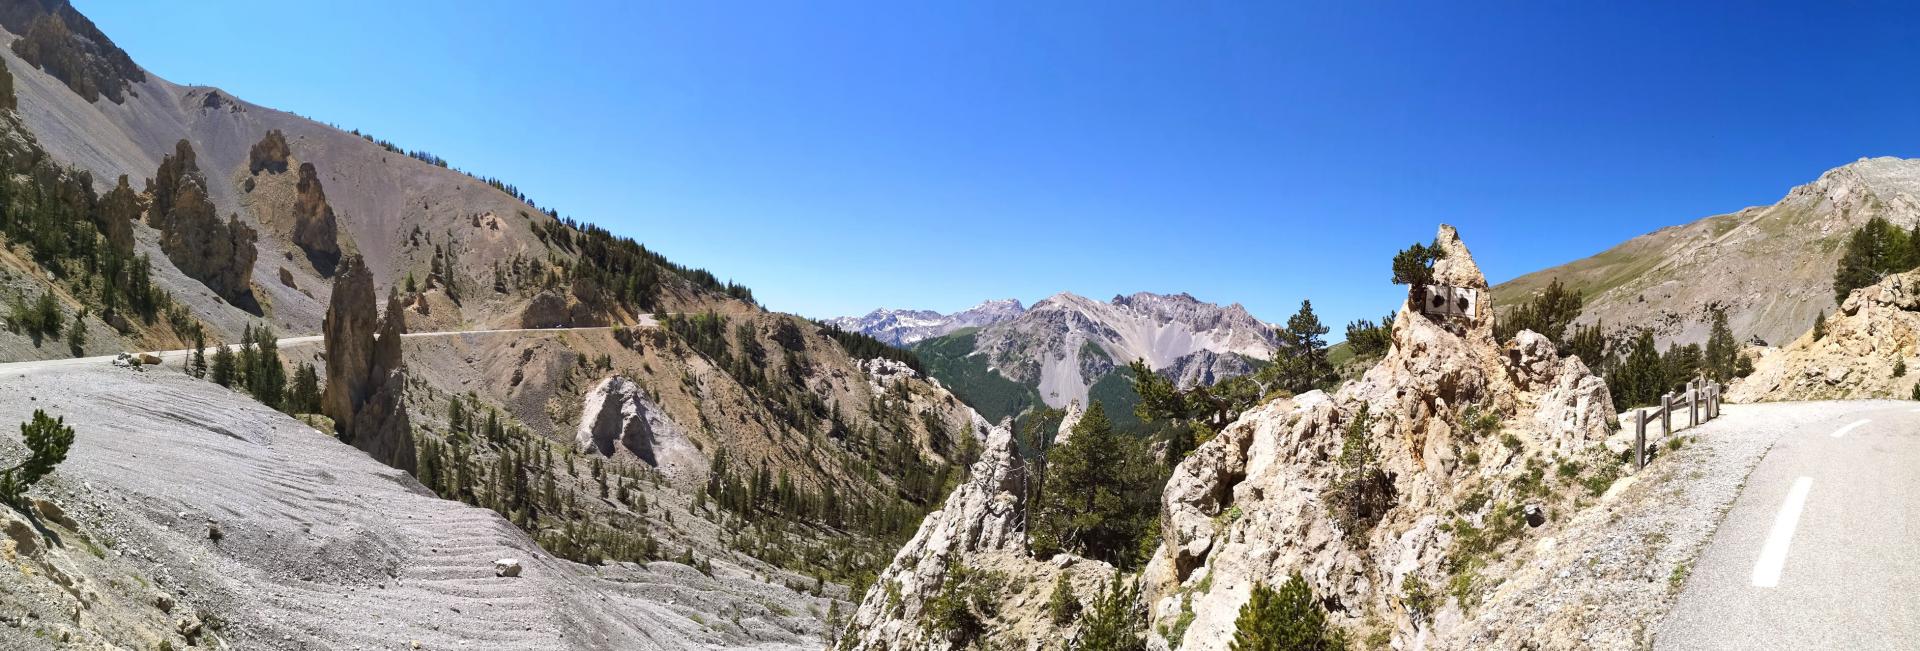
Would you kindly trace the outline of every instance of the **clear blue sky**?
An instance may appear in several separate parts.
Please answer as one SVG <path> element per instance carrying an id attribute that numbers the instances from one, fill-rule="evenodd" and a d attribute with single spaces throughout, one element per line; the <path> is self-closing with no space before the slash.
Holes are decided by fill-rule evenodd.
<path id="1" fill-rule="evenodd" d="M 437 153 L 463 169 L 515 183 L 537 201 L 635 238 L 675 259 L 748 284 L 768 307 L 819 317 L 864 312 L 876 306 L 958 309 L 986 298 L 1186 291 L 1208 301 L 1245 303 L 1260 318 L 1281 322 L 1307 297 L 1337 333 L 1348 319 L 1385 314 L 1399 295 L 1387 282 L 1391 252 L 1455 223 L 1494 282 L 1587 255 L 1652 229 L 1779 199 L 1790 187 L 1864 155 L 1913 155 L 1920 144 L 1919 20 L 1835 6 L 1802 9 L 1573 7 L 1568 3 L 1326 3 L 1288 8 L 1277 3 L 735 3 L 167 2 L 75 2 L 141 64 L 171 81 L 215 85 L 244 98 Z"/>

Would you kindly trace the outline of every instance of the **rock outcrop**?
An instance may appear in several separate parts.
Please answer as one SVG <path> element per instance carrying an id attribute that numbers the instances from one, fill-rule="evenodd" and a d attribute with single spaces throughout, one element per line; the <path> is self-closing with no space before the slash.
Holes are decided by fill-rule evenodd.
<path id="1" fill-rule="evenodd" d="M 131 188 L 127 175 L 119 175 L 115 188 L 101 196 L 98 225 L 111 247 L 118 251 L 130 254 L 134 247 L 133 221 L 138 220 L 144 207 L 140 195 Z"/>
<path id="2" fill-rule="evenodd" d="M 223 298 L 239 306 L 255 309 L 251 285 L 252 268 L 256 258 L 257 233 L 234 215 L 222 223 L 207 192 L 207 181 L 196 164 L 194 151 L 184 138 L 177 143 L 174 154 L 164 157 L 153 181 L 149 221 L 161 234 L 160 246 L 170 261 L 186 275 L 199 281 Z"/>
<path id="3" fill-rule="evenodd" d="M 842 648 L 867 651 L 926 649 L 989 648 L 1025 649 L 1062 648 L 1075 629 L 1055 626 L 1040 606 L 1064 573 L 1083 603 L 1091 600 L 1111 578 L 1114 569 L 1104 563 L 1062 555 L 1043 562 L 1027 553 L 1023 497 L 1027 488 L 1027 468 L 1014 448 L 1010 430 L 990 426 L 983 456 L 972 467 L 970 477 L 949 496 L 941 509 L 925 516 L 919 529 L 875 581 L 851 619 Z M 992 603 L 995 620 L 984 623 L 983 639 L 965 639 L 930 622 L 931 610 L 943 592 L 973 594 Z"/>
<path id="4" fill-rule="evenodd" d="M 302 163 L 300 167 L 295 200 L 293 207 L 295 221 L 292 233 L 293 242 L 303 250 L 317 271 L 324 275 L 331 275 L 335 271 L 341 252 L 338 240 L 338 228 L 333 210 L 327 201 L 315 167 L 312 163 Z"/>
<path id="5" fill-rule="evenodd" d="M 1446 586 L 1465 586 L 1458 596 L 1482 592 L 1473 570 L 1491 560 L 1474 556 L 1519 547 L 1519 541 L 1496 540 L 1487 551 L 1461 547 L 1468 534 L 1484 544 L 1496 522 L 1508 538 L 1527 531 L 1525 513 L 1547 514 L 1575 500 L 1540 479 L 1545 468 L 1605 468 L 1602 457 L 1612 406 L 1604 384 L 1576 359 L 1560 359 L 1545 339 L 1524 331 L 1509 349 L 1493 340 L 1486 282 L 1453 229 L 1443 226 L 1436 241 L 1449 255 L 1434 268 L 1437 283 L 1481 291 L 1481 319 L 1437 318 L 1402 309 L 1394 322 L 1391 347 L 1380 363 L 1333 395 L 1317 391 L 1259 406 L 1200 447 L 1178 466 L 1163 492 L 1162 546 L 1141 575 L 1150 616 L 1148 641 L 1156 648 L 1227 649 L 1239 610 L 1256 584 L 1278 585 L 1295 573 L 1302 575 L 1342 626 L 1386 635 L 1396 648 L 1455 648 L 1447 638 L 1473 607 L 1449 595 Z M 1371 485 L 1388 499 L 1384 512 L 1346 512 L 1340 492 Z M 1348 439 L 1368 441 L 1377 451 L 1371 467 L 1343 468 L 1343 447 Z"/>
<path id="6" fill-rule="evenodd" d="M 277 129 L 270 129 L 263 137 L 261 141 L 252 146 L 249 152 L 249 173 L 257 175 L 263 171 L 274 174 L 278 174 L 287 172 L 291 154 L 290 147 L 282 132 Z"/>
<path id="7" fill-rule="evenodd" d="M 1827 319 L 1825 336 L 1816 339 L 1811 330 L 1783 347 L 1756 355 L 1754 373 L 1733 383 L 1726 396 L 1730 402 L 1755 402 L 1800 400 L 1838 400 L 1911 397 L 1920 374 L 1920 330 L 1920 271 L 1890 275 L 1874 285 L 1854 290 L 1835 313 Z"/>
<path id="8" fill-rule="evenodd" d="M 624 450 L 671 476 L 679 476 L 707 467 L 707 461 L 678 424 L 671 420 L 662 409 L 651 401 L 637 383 L 623 376 L 615 375 L 602 381 L 586 394 L 576 435 L 576 449 L 583 453 L 594 453 L 611 457 Z"/>
<path id="9" fill-rule="evenodd" d="M 415 450 L 410 420 L 404 404 L 406 377 L 401 357 L 401 335 L 405 332 L 404 311 L 397 294 L 390 293 L 384 319 L 376 315 L 372 275 L 357 256 L 349 256 L 343 262 L 323 325 L 327 379 L 322 397 L 322 413 L 334 420 L 336 435 L 385 464 L 411 472 L 415 469 Z"/>

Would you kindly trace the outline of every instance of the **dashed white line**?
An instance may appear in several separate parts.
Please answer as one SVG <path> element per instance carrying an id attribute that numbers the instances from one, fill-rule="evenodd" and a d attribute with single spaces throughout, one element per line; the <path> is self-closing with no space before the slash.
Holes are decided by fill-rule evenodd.
<path id="1" fill-rule="evenodd" d="M 1799 477 L 1795 481 L 1777 515 L 1775 521 L 1754 568 L 1752 576 L 1752 584 L 1757 587 L 1769 588 L 1778 587 L 1781 574 L 1797 524 L 1803 510 L 1812 482 L 1811 477 Z"/>
<path id="2" fill-rule="evenodd" d="M 1855 429 L 1871 422 L 1871 419 L 1861 419 L 1845 426 L 1833 432 L 1831 436 L 1835 438 L 1841 437 Z"/>

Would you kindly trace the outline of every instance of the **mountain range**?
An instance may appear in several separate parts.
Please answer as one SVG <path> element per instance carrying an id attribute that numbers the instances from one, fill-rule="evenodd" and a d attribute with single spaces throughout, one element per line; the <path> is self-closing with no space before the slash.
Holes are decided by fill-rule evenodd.
<path id="1" fill-rule="evenodd" d="M 1274 337 L 1271 327 L 1250 315 L 1240 304 L 1224 306 L 1203 302 L 1188 294 L 1134 293 L 1103 302 L 1064 292 L 1042 300 L 1021 311 L 1016 301 L 992 301 L 953 315 L 880 309 L 864 317 L 837 319 L 831 322 L 886 340 L 902 341 L 920 357 L 934 376 L 992 420 L 1016 416 L 1031 408 L 1060 407 L 1097 400 L 1111 404 L 1119 422 L 1132 425 L 1131 406 L 1137 399 L 1124 372 L 1127 364 L 1138 359 L 1187 388 L 1250 372 L 1273 356 Z"/>
<path id="2" fill-rule="evenodd" d="M 960 329 L 988 326 L 1019 317 L 1027 311 L 1018 299 L 987 300 L 968 309 L 948 314 L 927 310 L 891 309 L 881 308 L 859 317 L 840 317 L 828 320 L 828 324 L 850 331 L 860 332 L 892 345 L 906 347 L 927 339 L 946 335 Z"/>

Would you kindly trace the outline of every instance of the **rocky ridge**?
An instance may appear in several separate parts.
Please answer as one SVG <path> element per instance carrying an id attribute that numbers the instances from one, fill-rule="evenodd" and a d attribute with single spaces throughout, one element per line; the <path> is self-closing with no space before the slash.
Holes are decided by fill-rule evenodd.
<path id="1" fill-rule="evenodd" d="M 1704 343 L 1710 331 L 1709 307 L 1724 307 L 1734 333 L 1743 340 L 1753 336 L 1777 346 L 1805 333 L 1817 315 L 1833 309 L 1832 277 L 1847 237 L 1873 217 L 1881 217 L 1906 230 L 1920 223 L 1920 159 L 1866 158 L 1826 171 L 1812 182 L 1795 187 L 1776 203 L 1704 218 L 1639 236 L 1591 257 L 1525 275 L 1494 288 L 1502 303 L 1516 304 L 1557 278 L 1585 295 L 1586 309 L 1579 323 L 1590 324 L 1604 319 L 1609 329 L 1646 327 L 1654 331 L 1659 343 Z"/>

